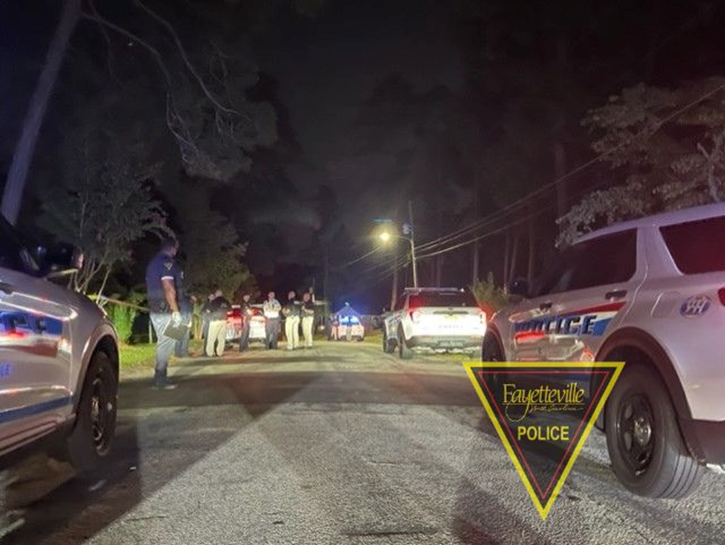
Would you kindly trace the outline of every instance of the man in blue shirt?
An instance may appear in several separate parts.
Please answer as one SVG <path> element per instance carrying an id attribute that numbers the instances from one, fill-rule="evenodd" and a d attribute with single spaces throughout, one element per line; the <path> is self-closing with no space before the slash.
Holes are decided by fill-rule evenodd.
<path id="1" fill-rule="evenodd" d="M 149 263 L 146 270 L 146 283 L 150 318 L 157 336 L 155 372 L 154 377 L 154 386 L 159 389 L 172 389 L 177 386 L 170 382 L 167 377 L 168 362 L 173 353 L 177 340 L 165 335 L 165 330 L 171 321 L 176 325 L 181 324 L 182 320 L 179 305 L 179 298 L 183 293 L 182 272 L 175 260 L 178 249 L 178 241 L 170 239 L 163 242 L 160 250 Z"/>

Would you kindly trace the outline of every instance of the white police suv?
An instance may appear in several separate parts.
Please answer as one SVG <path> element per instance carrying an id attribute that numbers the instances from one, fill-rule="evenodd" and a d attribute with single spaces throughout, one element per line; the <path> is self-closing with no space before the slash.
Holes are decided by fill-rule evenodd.
<path id="1" fill-rule="evenodd" d="M 118 349 L 115 331 L 101 310 L 87 298 L 56 285 L 45 278 L 49 272 L 71 268 L 72 252 L 45 252 L 43 259 L 34 258 L 21 241 L 16 231 L 0 216 L 0 455 L 5 455 L 42 438 L 60 439 L 61 450 L 55 441 L 46 443 L 66 456 L 78 471 L 92 471 L 109 453 L 115 428 L 118 379 Z"/>
<path id="2" fill-rule="evenodd" d="M 627 362 L 597 426 L 605 430 L 609 453 L 615 474 L 628 489 L 643 496 L 670 498 L 683 497 L 697 485 L 704 466 L 721 472 L 725 461 L 725 259 L 725 203 L 671 212 L 617 224 L 584 236 L 561 255 L 554 266 L 530 288 L 520 281 L 510 289 L 523 299 L 493 316 L 483 343 L 483 361 L 622 361 Z"/>
<path id="3" fill-rule="evenodd" d="M 441 351 L 455 349 L 479 349 L 486 330 L 486 314 L 478 305 L 474 297 L 470 292 L 455 288 L 406 288 L 401 297 L 402 307 L 386 315 L 383 321 L 383 350 L 387 353 L 393 353 L 397 347 L 401 359 L 411 358 L 414 350 L 423 349 Z"/>

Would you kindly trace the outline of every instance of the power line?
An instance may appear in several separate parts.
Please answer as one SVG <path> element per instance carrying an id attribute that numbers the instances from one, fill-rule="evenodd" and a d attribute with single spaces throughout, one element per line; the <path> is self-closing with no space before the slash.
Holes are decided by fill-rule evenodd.
<path id="1" fill-rule="evenodd" d="M 561 182 L 579 173 L 626 146 L 627 142 L 623 142 L 618 145 L 600 154 L 560 177 L 544 185 L 501 209 L 486 216 L 468 226 L 418 246 L 418 250 L 429 250 L 473 232 L 500 219 L 513 212 L 513 209 L 519 207 L 532 199 L 542 196 L 547 191 L 553 188 Z M 721 84 L 684 105 L 656 123 L 654 127 L 649 130 L 649 134 L 642 134 L 638 135 L 650 137 L 666 124 L 674 119 L 689 109 L 717 93 L 725 88 L 725 84 Z"/>

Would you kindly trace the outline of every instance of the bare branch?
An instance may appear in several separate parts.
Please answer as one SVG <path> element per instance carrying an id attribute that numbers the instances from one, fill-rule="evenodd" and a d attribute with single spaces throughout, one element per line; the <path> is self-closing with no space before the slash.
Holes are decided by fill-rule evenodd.
<path id="1" fill-rule="evenodd" d="M 165 28 L 172 36 L 186 67 L 195 79 L 208 99 L 210 100 L 215 107 L 227 113 L 238 114 L 235 110 L 226 107 L 219 103 L 218 101 L 207 87 L 203 79 L 199 74 L 194 66 L 189 59 L 182 43 L 174 27 L 165 19 L 142 3 L 141 0 L 134 0 L 134 3 Z"/>
<path id="2" fill-rule="evenodd" d="M 101 16 L 85 12 L 81 12 L 81 16 L 86 19 L 90 20 L 109 28 L 133 40 L 149 51 L 157 62 L 170 88 L 171 86 L 171 78 L 168 70 L 159 51 L 153 46 L 135 34 L 126 29 L 115 24 Z"/>

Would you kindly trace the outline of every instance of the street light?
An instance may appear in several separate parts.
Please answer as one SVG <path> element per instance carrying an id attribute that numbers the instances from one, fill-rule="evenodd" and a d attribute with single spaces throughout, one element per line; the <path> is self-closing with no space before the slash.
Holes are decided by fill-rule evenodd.
<path id="1" fill-rule="evenodd" d="M 392 234 L 387 231 L 382 231 L 379 236 L 380 240 L 385 243 L 389 242 L 392 238 L 403 239 L 408 241 L 410 245 L 411 258 L 413 278 L 413 287 L 418 288 L 417 267 L 415 249 L 415 245 L 414 240 L 411 233 L 411 237 Z"/>

